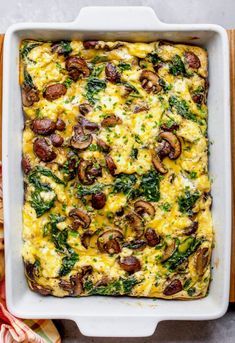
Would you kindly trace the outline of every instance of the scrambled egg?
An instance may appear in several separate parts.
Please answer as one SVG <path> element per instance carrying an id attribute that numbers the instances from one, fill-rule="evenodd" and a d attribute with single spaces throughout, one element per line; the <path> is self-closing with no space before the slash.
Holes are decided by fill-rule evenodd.
<path id="1" fill-rule="evenodd" d="M 25 183 L 25 201 L 23 211 L 23 256 L 26 276 L 31 289 L 43 295 L 65 296 L 110 295 L 123 295 L 175 299 L 190 299 L 204 297 L 207 293 L 210 281 L 210 262 L 213 237 L 211 211 L 210 180 L 208 175 L 207 100 L 207 52 L 199 47 L 159 41 L 150 43 L 108 42 L 97 41 L 47 42 L 26 40 L 22 42 L 20 48 L 20 81 L 25 122 L 23 133 L 23 167 Z"/>

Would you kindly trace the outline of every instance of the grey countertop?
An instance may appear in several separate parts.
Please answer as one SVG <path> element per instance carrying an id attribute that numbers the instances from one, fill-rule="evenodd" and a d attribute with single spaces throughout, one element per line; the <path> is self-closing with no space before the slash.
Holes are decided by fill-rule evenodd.
<path id="1" fill-rule="evenodd" d="M 72 21 L 83 6 L 100 5 L 140 5 L 151 6 L 156 12 L 160 20 L 171 23 L 214 23 L 219 24 L 227 28 L 235 28 L 235 0 L 128 0 L 67 0 L 0 0 L 0 32 L 5 32 L 9 25 L 17 22 L 28 21 L 34 22 L 39 21 L 51 21 L 55 22 Z M 199 322 L 173 321 L 163 322 L 159 324 L 155 334 L 151 337 L 145 338 L 91 338 L 82 336 L 74 322 L 66 320 L 56 320 L 55 322 L 61 334 L 63 343 L 73 343 L 77 342 L 82 343 L 150 343 L 154 342 L 171 343 L 181 342 L 188 343 L 204 342 L 217 343 L 235 343 L 235 306 L 231 305 L 227 313 L 223 318 L 212 321 L 197 321 Z"/>

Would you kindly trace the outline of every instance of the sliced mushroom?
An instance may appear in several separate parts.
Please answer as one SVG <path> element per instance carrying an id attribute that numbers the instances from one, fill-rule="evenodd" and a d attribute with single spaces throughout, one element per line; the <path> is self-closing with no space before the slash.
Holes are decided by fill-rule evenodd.
<path id="1" fill-rule="evenodd" d="M 160 138 L 165 140 L 171 145 L 172 149 L 170 153 L 169 154 L 169 158 L 175 160 L 173 159 L 177 159 L 180 156 L 181 152 L 181 145 L 180 141 L 176 135 L 171 132 L 162 131 L 159 135 Z"/>
<path id="2" fill-rule="evenodd" d="M 69 217 L 73 218 L 75 223 L 74 228 L 76 229 L 81 226 L 82 228 L 86 229 L 90 226 L 91 220 L 91 219 L 88 213 L 82 210 L 75 208 L 69 211 Z"/>
<path id="3" fill-rule="evenodd" d="M 31 128 L 34 133 L 41 135 L 48 135 L 52 133 L 56 130 L 56 124 L 51 119 L 47 118 L 42 118 L 44 119 L 34 119 L 31 124 Z"/>
<path id="4" fill-rule="evenodd" d="M 98 146 L 103 150 L 101 151 L 108 152 L 109 152 L 111 148 L 110 147 L 108 144 L 101 139 L 99 138 L 98 137 L 96 142 Z"/>
<path id="5" fill-rule="evenodd" d="M 184 229 L 184 234 L 187 236 L 189 236 L 193 234 L 197 231 L 198 227 L 198 223 L 197 221 L 193 221 L 192 224 L 185 228 Z"/>
<path id="6" fill-rule="evenodd" d="M 167 296 L 171 296 L 179 292 L 183 289 L 181 281 L 179 279 L 175 279 L 171 281 L 166 287 L 163 291 L 163 294 Z"/>
<path id="7" fill-rule="evenodd" d="M 47 87 L 43 93 L 43 97 L 47 99 L 49 101 L 53 101 L 57 99 L 66 94 L 67 90 L 67 89 L 64 84 L 56 83 L 58 84 L 54 84 L 47 86 Z"/>
<path id="8" fill-rule="evenodd" d="M 93 208 L 98 210 L 103 208 L 105 205 L 106 201 L 106 197 L 105 193 L 101 192 L 94 194 L 92 194 L 91 203 Z"/>
<path id="9" fill-rule="evenodd" d="M 28 107 L 32 106 L 34 103 L 39 101 L 39 92 L 34 86 L 33 88 L 27 85 L 23 85 L 22 88 L 22 98 L 23 106 Z"/>
<path id="10" fill-rule="evenodd" d="M 92 142 L 93 139 L 91 134 L 84 134 L 84 132 L 81 125 L 79 124 L 78 124 L 74 126 L 74 133 L 70 141 L 70 145 L 74 148 L 79 150 L 83 150 L 89 147 Z"/>
<path id="11" fill-rule="evenodd" d="M 77 81 L 81 74 L 82 75 L 85 77 L 88 77 L 90 74 L 90 70 L 85 60 L 82 58 L 74 56 L 71 56 L 67 58 L 65 64 L 66 70 L 68 71 L 69 75 L 72 80 Z"/>
<path id="12" fill-rule="evenodd" d="M 66 127 L 66 125 L 64 121 L 62 119 L 58 118 L 56 124 L 56 130 L 60 131 L 64 131 Z"/>
<path id="13" fill-rule="evenodd" d="M 136 240 L 132 240 L 128 242 L 125 242 L 123 245 L 123 247 L 124 247 L 135 250 L 143 250 L 146 246 L 146 242 L 144 240 L 138 239 L 134 239 Z"/>
<path id="14" fill-rule="evenodd" d="M 112 127 L 117 125 L 122 124 L 122 119 L 118 117 L 115 115 L 111 115 L 109 116 L 108 116 L 102 120 L 101 125 L 103 127 Z"/>
<path id="15" fill-rule="evenodd" d="M 118 261 L 121 268 L 130 273 L 134 273 L 140 270 L 141 270 L 141 265 L 139 260 L 134 256 L 128 256 L 123 258 L 122 258 Z"/>
<path id="16" fill-rule="evenodd" d="M 135 202 L 134 205 L 135 212 L 139 214 L 141 216 L 145 214 L 146 212 L 149 216 L 153 217 L 155 214 L 155 210 L 154 206 L 150 203 L 146 201 L 140 200 L 139 200 Z"/>
<path id="17" fill-rule="evenodd" d="M 115 214 L 119 217 L 123 216 L 124 214 L 124 207 L 122 207 L 118 209 Z"/>
<path id="18" fill-rule="evenodd" d="M 188 65 L 191 68 L 196 69 L 200 68 L 201 64 L 199 57 L 194 53 L 190 51 L 186 51 L 184 55 Z"/>
<path id="19" fill-rule="evenodd" d="M 151 228 L 147 228 L 145 232 L 145 235 L 144 235 L 146 239 L 149 246 L 152 247 L 153 247 L 160 243 L 160 238 L 157 234 L 155 230 Z"/>
<path id="20" fill-rule="evenodd" d="M 97 177 L 102 175 L 102 169 L 100 166 L 96 167 L 95 168 L 92 161 L 85 160 L 81 160 L 78 166 L 78 176 L 82 184 L 86 185 L 90 185 L 94 183 L 96 178 Z"/>
<path id="21" fill-rule="evenodd" d="M 175 241 L 173 241 L 168 245 L 167 245 L 165 249 L 163 254 L 162 259 L 161 261 L 164 262 L 170 258 L 172 256 L 176 249 L 176 246 Z"/>
<path id="22" fill-rule="evenodd" d="M 28 283 L 32 291 L 36 292 L 44 296 L 51 295 L 52 293 L 52 289 L 51 289 L 48 287 L 47 287 L 40 285 L 34 281 L 28 280 Z"/>
<path id="23" fill-rule="evenodd" d="M 99 130 L 99 125 L 97 123 L 93 122 L 92 122 L 88 120 L 84 117 L 83 116 L 79 116 L 78 121 L 81 125 L 84 128 L 89 131 L 94 131 Z"/>
<path id="24" fill-rule="evenodd" d="M 160 159 L 161 160 L 165 157 L 169 155 L 172 149 L 170 144 L 165 140 L 163 140 L 158 146 L 156 150 L 156 152 L 158 156 Z"/>
<path id="25" fill-rule="evenodd" d="M 112 83 L 119 83 L 121 79 L 120 73 L 118 71 L 116 67 L 116 66 L 111 63 L 107 63 L 106 67 L 105 68 L 105 72 L 107 80 L 111 82 Z"/>
<path id="26" fill-rule="evenodd" d="M 115 174 L 116 169 L 117 169 L 116 165 L 113 160 L 111 156 L 110 155 L 106 155 L 108 156 L 105 156 L 106 165 L 110 172 L 113 177 Z"/>
<path id="27" fill-rule="evenodd" d="M 161 91 L 162 88 L 159 83 L 159 78 L 156 73 L 153 72 L 149 70 L 146 69 L 142 71 L 139 79 L 141 83 L 143 89 L 145 89 L 147 93 L 154 92 L 152 93 L 157 93 Z"/>
<path id="28" fill-rule="evenodd" d="M 50 162 L 56 158 L 56 153 L 52 150 L 52 146 L 49 143 L 46 138 L 38 138 L 34 141 L 33 145 L 33 149 L 35 154 L 44 162 Z"/>
<path id="29" fill-rule="evenodd" d="M 152 152 L 152 162 L 154 166 L 155 170 L 162 174 L 166 174 L 168 171 L 164 166 L 161 161 L 159 157 L 156 152 Z"/>
<path id="30" fill-rule="evenodd" d="M 133 113 L 137 113 L 145 111 L 148 111 L 149 109 L 149 108 L 148 104 L 144 102 L 140 102 L 140 103 L 134 105 Z"/>
<path id="31" fill-rule="evenodd" d="M 129 222 L 131 226 L 135 231 L 136 233 L 136 237 L 139 238 L 143 235 L 144 230 L 142 218 L 137 214 L 133 212 L 126 215 L 126 218 Z"/>
<path id="32" fill-rule="evenodd" d="M 99 41 L 95 40 L 87 40 L 89 41 L 84 41 L 83 44 L 84 48 L 87 49 L 93 49 L 98 45 Z"/>
<path id="33" fill-rule="evenodd" d="M 63 145 L 64 141 L 64 138 L 58 134 L 55 134 L 55 133 L 51 135 L 50 138 L 51 141 L 53 146 L 57 147 L 61 147 L 59 146 Z"/>
<path id="34" fill-rule="evenodd" d="M 202 94 L 195 94 L 193 95 L 192 96 L 192 100 L 197 104 L 201 105 L 203 103 L 204 99 L 204 95 Z"/>
<path id="35" fill-rule="evenodd" d="M 210 259 L 210 255 L 209 248 L 205 247 L 200 249 L 199 250 L 196 255 L 195 265 L 196 269 L 198 275 L 201 276 L 203 275 L 208 265 Z"/>
<path id="36" fill-rule="evenodd" d="M 110 254 L 117 253 L 121 252 L 120 241 L 123 239 L 123 235 L 121 231 L 117 229 L 111 229 L 107 230 L 98 236 L 97 243 L 98 249 L 102 252 L 106 252 Z"/>
<path id="37" fill-rule="evenodd" d="M 23 171 L 26 175 L 29 174 L 29 173 L 31 170 L 32 169 L 31 164 L 30 157 L 27 155 L 23 155 L 22 160 L 22 167 Z"/>
<path id="38" fill-rule="evenodd" d="M 79 110 L 81 114 L 85 116 L 87 114 L 92 111 L 92 106 L 88 103 L 83 103 L 79 105 Z"/>
<path id="39" fill-rule="evenodd" d="M 87 230 L 82 234 L 81 239 L 81 243 L 83 246 L 84 247 L 87 249 L 88 249 L 90 242 L 90 240 L 94 233 L 92 231 L 88 230 Z"/>
<path id="40" fill-rule="evenodd" d="M 70 296 L 77 296 L 82 294 L 83 290 L 83 279 L 86 275 L 91 273 L 92 271 L 92 267 L 90 266 L 86 266 L 82 268 L 81 272 L 70 276 L 70 278 L 67 282 L 67 280 L 62 280 L 59 282 L 59 286 L 64 290 L 68 292 Z"/>

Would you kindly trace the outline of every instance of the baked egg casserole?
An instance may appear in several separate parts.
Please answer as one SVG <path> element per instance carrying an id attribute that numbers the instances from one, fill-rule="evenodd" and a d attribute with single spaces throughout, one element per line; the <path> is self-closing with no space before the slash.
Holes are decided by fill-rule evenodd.
<path id="1" fill-rule="evenodd" d="M 201 47 L 161 41 L 145 43 L 90 41 L 64 41 L 50 42 L 23 40 L 20 47 L 20 81 L 25 122 L 23 133 L 23 152 L 22 163 L 25 193 L 23 211 L 23 256 L 26 277 L 30 288 L 39 294 L 58 296 L 120 295 L 172 299 L 194 299 L 206 296 L 210 281 L 210 265 L 213 236 L 211 209 L 212 199 L 210 193 L 211 185 L 208 173 L 207 99 L 208 83 L 208 65 L 207 52 Z"/>

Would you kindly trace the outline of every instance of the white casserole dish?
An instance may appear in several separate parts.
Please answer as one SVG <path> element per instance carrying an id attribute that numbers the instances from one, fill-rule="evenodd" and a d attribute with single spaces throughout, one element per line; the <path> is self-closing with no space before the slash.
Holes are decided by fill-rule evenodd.
<path id="1" fill-rule="evenodd" d="M 214 319 L 223 315 L 227 308 L 229 296 L 231 228 L 231 180 L 229 67 L 228 42 L 226 31 L 221 27 L 214 25 L 179 25 L 160 23 L 151 7 L 88 7 L 82 9 L 76 21 L 64 24 L 50 24 L 46 23 L 32 24 L 17 24 L 10 27 L 5 35 L 4 54 L 3 120 L 3 162 L 4 204 L 7 306 L 15 316 L 26 318 L 61 318 L 75 320 L 83 334 L 91 336 L 147 336 L 153 334 L 158 322 L 165 320 L 199 320 Z M 121 297 L 109 297 L 67 298 L 43 297 L 30 291 L 26 283 L 21 256 L 22 241 L 21 236 L 22 223 L 23 183 L 21 168 L 21 157 L 23 120 L 20 89 L 18 81 L 19 45 L 20 41 L 27 38 L 51 40 L 68 39 L 86 39 L 152 41 L 159 39 L 165 39 L 177 42 L 195 43 L 208 49 L 209 57 L 209 80 L 210 84 L 208 101 L 209 111 L 209 138 L 213 143 L 210 148 L 210 174 L 213 178 L 212 192 L 213 198 L 213 216 L 216 244 L 213 253 L 213 279 L 208 297 L 192 301 L 170 301 Z"/>

